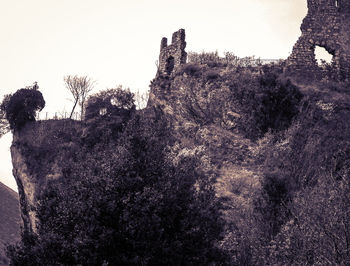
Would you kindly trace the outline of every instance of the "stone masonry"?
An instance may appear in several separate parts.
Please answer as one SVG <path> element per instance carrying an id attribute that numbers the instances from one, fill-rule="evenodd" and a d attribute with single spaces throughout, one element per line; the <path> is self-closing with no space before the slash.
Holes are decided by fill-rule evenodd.
<path id="1" fill-rule="evenodd" d="M 181 65 L 186 63 L 187 58 L 187 54 L 185 51 L 186 44 L 185 39 L 185 29 L 181 29 L 173 33 L 172 37 L 172 41 L 171 45 L 167 46 L 167 38 L 163 37 L 161 41 L 160 53 L 159 60 L 159 73 L 165 75 L 171 75 L 172 71 Z"/>
<path id="2" fill-rule="evenodd" d="M 288 72 L 305 73 L 317 71 L 318 67 L 315 57 L 315 46 L 324 47 L 333 57 L 333 66 L 339 78 L 343 80 L 349 79 L 350 67 L 350 0 L 307 0 L 308 8 L 308 12 L 301 26 L 302 35 L 294 46 L 293 51 L 287 61 L 287 68 Z"/>

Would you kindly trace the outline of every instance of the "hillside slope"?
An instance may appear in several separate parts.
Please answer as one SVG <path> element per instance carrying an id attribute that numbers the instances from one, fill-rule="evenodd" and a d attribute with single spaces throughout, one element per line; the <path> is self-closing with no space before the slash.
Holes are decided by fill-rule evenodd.
<path id="1" fill-rule="evenodd" d="M 19 239 L 20 235 L 20 226 L 21 222 L 20 220 L 19 203 L 18 194 L 8 187 L 2 183 L 0 183 L 0 265 L 6 264 L 4 248 L 8 243 L 13 243 Z"/>
<path id="2" fill-rule="evenodd" d="M 199 238 L 206 241 L 208 235 L 192 238 L 182 232 L 182 228 L 190 228 L 188 232 L 207 232 L 191 222 L 201 216 L 187 206 L 199 208 L 204 216 L 198 222 L 201 227 L 203 222 L 213 225 L 212 242 L 215 248 L 215 260 L 221 263 L 223 254 L 227 255 L 227 265 L 323 265 L 326 260 L 331 265 L 346 265 L 350 258 L 349 246 L 350 240 L 350 180 L 350 126 L 349 83 L 332 80 L 300 80 L 283 72 L 283 63 L 260 66 L 234 66 L 211 60 L 206 63 L 190 63 L 179 66 L 169 75 L 158 74 L 151 84 L 150 98 L 146 109 L 138 111 L 133 107 L 131 92 L 107 91 L 91 97 L 87 106 L 88 114 L 84 121 L 61 120 L 29 121 L 15 133 L 11 149 L 14 174 L 19 185 L 24 221 L 24 230 L 32 230 L 41 237 L 29 245 L 23 241 L 10 256 L 15 265 L 28 265 L 28 261 L 37 265 L 79 265 L 87 262 L 99 265 L 106 262 L 112 265 L 137 264 L 155 265 L 149 261 L 178 260 L 167 253 L 176 239 L 172 233 L 162 234 L 166 230 L 179 232 L 181 248 L 187 239 L 195 240 L 186 249 L 192 251 Z M 193 195 L 183 193 L 179 177 L 184 177 L 186 188 L 192 189 Z M 178 248 L 179 257 L 187 262 L 191 257 Z M 205 254 L 198 265 L 207 265 L 209 256 Z M 149 231 L 156 233 L 154 244 L 150 244 Z M 195 259 L 206 249 L 199 247 Z M 188 201 L 183 194 L 200 201 Z M 117 245 L 121 256 L 114 257 Z M 140 250 L 152 248 L 140 255 Z M 113 106 L 111 98 L 120 105 Z M 120 228 L 126 228 L 121 237 Z M 174 210 L 169 216 L 168 210 Z"/>

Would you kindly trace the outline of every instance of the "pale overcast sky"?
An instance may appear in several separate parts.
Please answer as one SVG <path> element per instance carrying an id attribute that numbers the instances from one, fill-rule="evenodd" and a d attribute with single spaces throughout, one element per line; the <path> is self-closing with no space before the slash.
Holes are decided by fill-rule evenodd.
<path id="1" fill-rule="evenodd" d="M 72 103 L 67 100 L 70 96 L 63 83 L 63 77 L 70 74 L 87 75 L 97 81 L 95 92 L 121 84 L 133 90 L 147 90 L 151 79 L 155 77 L 156 69 L 155 61 L 158 59 L 161 37 L 167 37 L 170 43 L 172 33 L 183 27 L 186 31 L 187 51 L 217 51 L 221 54 L 228 50 L 239 56 L 254 56 L 269 59 L 287 58 L 300 34 L 300 25 L 307 12 L 306 0 L 188 0 L 67 0 L 0 0 L 0 101 L 5 94 L 14 92 L 37 81 L 46 101 L 46 106 L 43 112 L 70 111 Z M 12 168 L 9 149 L 12 137 L 10 133 L 0 139 L 0 181 L 16 190 L 16 186 L 11 172 Z"/>

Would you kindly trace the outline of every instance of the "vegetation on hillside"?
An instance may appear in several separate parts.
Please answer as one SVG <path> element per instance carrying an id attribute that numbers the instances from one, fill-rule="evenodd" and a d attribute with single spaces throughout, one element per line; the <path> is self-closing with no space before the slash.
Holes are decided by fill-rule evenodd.
<path id="1" fill-rule="evenodd" d="M 220 202 L 216 199 L 213 185 L 216 177 L 210 169 L 204 168 L 205 158 L 195 154 L 173 154 L 167 149 L 176 141 L 172 137 L 165 118 L 159 110 L 148 110 L 149 114 L 145 113 L 136 113 L 132 100 L 132 94 L 117 89 L 108 91 L 92 96 L 89 101 L 90 107 L 87 112 L 88 119 L 83 125 L 81 138 L 74 143 L 80 147 L 69 154 L 69 159 L 61 160 L 63 176 L 57 181 L 52 181 L 41 197 L 38 213 L 40 223 L 37 234 L 25 233 L 20 244 L 9 248 L 8 253 L 12 263 L 16 265 L 49 265 L 62 264 L 66 265 L 91 264 L 131 265 L 180 264 L 188 263 L 201 265 L 224 262 L 225 257 L 218 247 L 218 242 L 222 237 L 222 220 L 220 216 Z M 90 116 L 102 107 L 108 110 L 94 117 Z M 42 156 L 46 155 L 44 142 L 36 148 L 43 151 Z M 111 103 L 110 97 L 115 100 L 113 106 L 106 106 L 106 102 Z"/>
<path id="2" fill-rule="evenodd" d="M 39 136 L 36 145 L 27 146 L 34 142 L 28 137 L 22 138 L 20 145 L 32 171 L 44 177 L 46 169 L 35 167 L 35 161 L 43 159 L 46 166 L 60 158 L 62 178 L 49 182 L 47 190 L 42 193 L 38 209 L 39 228 L 36 234 L 25 233 L 20 243 L 7 249 L 13 265 L 78 265 L 82 264 L 121 265 L 298 265 L 346 265 L 350 259 L 350 147 L 350 84 L 332 81 L 332 75 L 320 81 L 296 79 L 283 72 L 284 63 L 264 65 L 260 64 L 247 65 L 228 53 L 224 60 L 215 53 L 190 54 L 190 62 L 169 76 L 158 75 L 151 83 L 151 102 L 146 110 L 136 110 L 131 93 L 120 88 L 105 91 L 91 96 L 87 103 L 85 120 L 80 122 L 55 121 L 27 122 L 22 129 Z M 49 150 L 49 146 L 59 148 L 56 154 Z"/>
<path id="3" fill-rule="evenodd" d="M 245 67 L 241 65 L 233 67 L 221 64 L 215 54 L 209 54 L 203 63 L 192 63 L 185 65 L 170 77 L 160 76 L 152 82 L 153 89 L 162 88 L 155 94 L 164 102 L 168 102 L 171 107 L 165 105 L 177 128 L 179 137 L 194 139 L 196 143 L 207 145 L 206 152 L 221 170 L 220 180 L 225 184 L 227 189 L 221 192 L 225 207 L 226 231 L 222 247 L 231 257 L 231 264 L 235 265 L 280 264 L 285 265 L 296 264 L 311 265 L 326 262 L 332 264 L 345 264 L 350 259 L 347 245 L 350 241 L 349 226 L 349 180 L 350 162 L 349 143 L 350 100 L 349 84 L 334 81 L 332 76 L 325 76 L 321 81 L 288 77 L 288 73 L 283 73 L 283 64 L 259 65 Z M 244 145 L 235 147 L 236 138 Z M 255 177 L 259 176 L 259 185 L 256 184 Z M 210 133 L 203 134 L 203 129 L 208 129 Z"/>

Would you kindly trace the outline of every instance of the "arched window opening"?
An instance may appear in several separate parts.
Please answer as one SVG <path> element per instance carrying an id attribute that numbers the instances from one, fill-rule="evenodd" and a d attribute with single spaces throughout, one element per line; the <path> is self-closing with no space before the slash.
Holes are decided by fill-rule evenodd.
<path id="1" fill-rule="evenodd" d="M 325 66 L 327 64 L 331 64 L 333 59 L 333 55 L 328 52 L 325 48 L 318 46 L 316 46 L 315 49 L 315 57 L 319 66 Z"/>
<path id="2" fill-rule="evenodd" d="M 175 62 L 174 57 L 170 56 L 166 61 L 166 69 L 165 69 L 167 74 L 170 75 L 174 68 L 174 66 Z"/>

